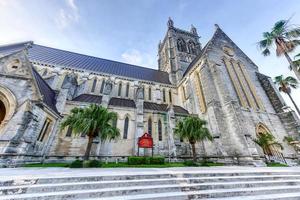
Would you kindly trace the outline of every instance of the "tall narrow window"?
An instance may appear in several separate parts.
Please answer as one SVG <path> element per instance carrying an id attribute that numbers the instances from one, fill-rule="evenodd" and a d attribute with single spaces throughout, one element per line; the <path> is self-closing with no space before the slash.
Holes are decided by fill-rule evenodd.
<path id="1" fill-rule="evenodd" d="M 159 141 L 162 141 L 162 124 L 160 119 L 158 122 L 158 137 Z"/>
<path id="2" fill-rule="evenodd" d="M 41 130 L 37 140 L 41 142 L 44 140 L 46 134 L 47 134 L 49 126 L 51 122 L 51 121 L 50 119 L 46 119 Z"/>
<path id="3" fill-rule="evenodd" d="M 105 83 L 105 79 L 103 79 L 102 82 L 100 90 L 101 95 L 102 94 L 104 90 Z"/>
<path id="4" fill-rule="evenodd" d="M 148 134 L 152 135 L 152 121 L 150 117 L 148 120 Z"/>
<path id="5" fill-rule="evenodd" d="M 122 83 L 119 83 L 118 94 L 118 96 L 121 96 L 122 88 Z"/>
<path id="6" fill-rule="evenodd" d="M 182 100 L 186 100 L 187 96 L 186 98 L 186 93 L 185 88 L 186 87 L 182 86 L 183 97 L 184 99 Z"/>
<path id="7" fill-rule="evenodd" d="M 69 125 L 68 127 L 66 135 L 66 137 L 71 137 L 72 135 L 72 129 Z"/>
<path id="8" fill-rule="evenodd" d="M 126 97 L 130 96 L 129 95 L 129 86 L 130 88 L 129 83 L 127 83 L 126 88 Z"/>
<path id="9" fill-rule="evenodd" d="M 114 121 L 113 119 L 112 125 L 115 129 L 117 126 L 117 119 L 115 119 Z"/>
<path id="10" fill-rule="evenodd" d="M 126 117 L 124 123 L 124 130 L 123 139 L 127 139 L 128 135 L 128 129 L 129 123 L 129 119 L 130 118 Z"/>
<path id="11" fill-rule="evenodd" d="M 149 87 L 148 92 L 148 100 L 151 101 L 152 97 L 152 92 L 151 87 Z"/>
<path id="12" fill-rule="evenodd" d="M 95 92 L 96 84 L 97 83 L 97 79 L 94 79 L 91 91 L 92 93 Z"/>
<path id="13" fill-rule="evenodd" d="M 171 104 L 172 102 L 172 92 L 173 91 L 169 90 L 169 100 Z"/>
<path id="14" fill-rule="evenodd" d="M 163 102 L 166 102 L 166 93 L 164 88 L 163 91 Z"/>

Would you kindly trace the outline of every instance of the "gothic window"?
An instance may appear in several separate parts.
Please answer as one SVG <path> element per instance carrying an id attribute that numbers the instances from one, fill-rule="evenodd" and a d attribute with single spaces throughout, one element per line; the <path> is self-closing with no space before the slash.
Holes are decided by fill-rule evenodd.
<path id="1" fill-rule="evenodd" d="M 195 43 L 193 41 L 189 41 L 188 43 L 188 47 L 189 53 L 194 54 L 196 54 L 196 50 Z"/>
<path id="2" fill-rule="evenodd" d="M 47 74 L 47 70 L 48 69 L 44 70 L 43 74 L 42 75 L 42 76 L 46 76 Z"/>
<path id="3" fill-rule="evenodd" d="M 148 100 L 151 101 L 152 97 L 152 92 L 151 87 L 149 87 L 148 92 Z"/>
<path id="4" fill-rule="evenodd" d="M 122 88 L 122 83 L 119 83 L 118 94 L 118 96 L 121 96 Z"/>
<path id="5" fill-rule="evenodd" d="M 37 140 L 41 142 L 44 140 L 46 134 L 47 134 L 49 126 L 51 122 L 51 121 L 50 119 L 46 119 L 41 130 Z"/>
<path id="6" fill-rule="evenodd" d="M 169 100 L 171 104 L 172 102 L 172 93 L 170 89 L 169 91 Z"/>
<path id="7" fill-rule="evenodd" d="M 148 134 L 152 135 L 152 121 L 150 117 L 148 120 Z"/>
<path id="8" fill-rule="evenodd" d="M 183 100 L 186 100 L 187 96 L 186 98 L 186 93 L 185 88 L 186 87 L 182 86 L 183 98 Z"/>
<path id="9" fill-rule="evenodd" d="M 129 83 L 127 83 L 126 88 L 126 97 L 130 96 L 129 95 Z"/>
<path id="10" fill-rule="evenodd" d="M 164 88 L 163 91 L 163 102 L 166 102 L 166 92 Z"/>
<path id="11" fill-rule="evenodd" d="M 96 84 L 97 83 L 97 79 L 94 79 L 91 91 L 92 93 L 95 92 Z"/>
<path id="12" fill-rule="evenodd" d="M 116 119 L 112 121 L 112 125 L 115 129 L 117 126 L 117 119 Z"/>
<path id="13" fill-rule="evenodd" d="M 129 120 L 129 119 L 130 118 L 126 117 L 124 123 L 124 128 L 123 139 L 127 139 L 128 135 Z"/>
<path id="14" fill-rule="evenodd" d="M 162 124 L 160 119 L 158 122 L 158 135 L 159 139 L 158 137 L 159 141 L 162 141 Z"/>
<path id="15" fill-rule="evenodd" d="M 72 129 L 69 125 L 68 127 L 66 135 L 66 137 L 71 137 L 72 135 Z"/>
<path id="16" fill-rule="evenodd" d="M 181 38 L 180 37 L 177 41 L 177 45 L 178 51 L 185 52 L 187 51 L 186 45 L 185 41 Z"/>
<path id="17" fill-rule="evenodd" d="M 101 95 L 102 94 L 104 89 L 105 83 L 105 79 L 103 79 L 102 82 L 100 90 Z"/>

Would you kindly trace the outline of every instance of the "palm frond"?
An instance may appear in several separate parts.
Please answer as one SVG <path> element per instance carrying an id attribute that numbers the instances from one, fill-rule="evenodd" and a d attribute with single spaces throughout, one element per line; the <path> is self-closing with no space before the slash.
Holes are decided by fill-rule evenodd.
<path id="1" fill-rule="evenodd" d="M 286 31 L 284 35 L 288 38 L 295 38 L 300 37 L 300 27 L 295 27 L 297 28 L 294 28 L 290 30 L 288 30 L 287 33 Z"/>
<path id="2" fill-rule="evenodd" d="M 262 53 L 265 57 L 266 56 L 270 55 L 270 50 L 267 48 L 263 50 Z"/>

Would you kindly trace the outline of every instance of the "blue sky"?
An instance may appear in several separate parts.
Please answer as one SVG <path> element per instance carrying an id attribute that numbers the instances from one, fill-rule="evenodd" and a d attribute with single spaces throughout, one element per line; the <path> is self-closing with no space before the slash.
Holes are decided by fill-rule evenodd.
<path id="1" fill-rule="evenodd" d="M 0 44 L 32 40 L 38 44 L 49 46 L 105 58 L 144 66 L 153 68 L 157 68 L 157 47 L 159 40 L 163 38 L 167 28 L 166 23 L 169 16 L 173 18 L 176 27 L 189 30 L 192 23 L 198 30 L 203 47 L 214 33 L 214 24 L 218 24 L 239 47 L 260 67 L 260 71 L 272 77 L 282 74 L 287 75 L 293 75 L 287 68 L 287 61 L 283 58 L 278 58 L 273 54 L 268 57 L 262 57 L 255 43 L 261 39 L 261 33 L 269 30 L 276 21 L 292 17 L 291 22 L 300 25 L 300 5 L 299 0 L 246 0 L 240 1 L 234 0 L 127 0 L 22 0 L 0 0 Z M 300 90 L 292 92 L 300 107 Z M 300 52 L 299 47 L 296 52 Z"/>

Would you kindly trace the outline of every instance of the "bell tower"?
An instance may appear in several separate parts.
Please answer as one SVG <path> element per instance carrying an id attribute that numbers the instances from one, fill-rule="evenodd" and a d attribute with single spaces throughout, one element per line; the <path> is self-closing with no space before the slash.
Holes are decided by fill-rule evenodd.
<path id="1" fill-rule="evenodd" d="M 183 30 L 178 28 L 175 28 L 173 20 L 170 17 L 167 23 L 167 32 L 163 41 L 160 41 L 158 47 L 158 62 L 159 70 L 168 72 L 170 77 L 171 82 L 174 84 L 178 83 L 182 78 L 183 74 L 189 65 L 196 57 L 200 53 L 201 49 L 201 45 L 199 42 L 199 37 L 196 29 L 192 24 L 190 31 Z"/>

